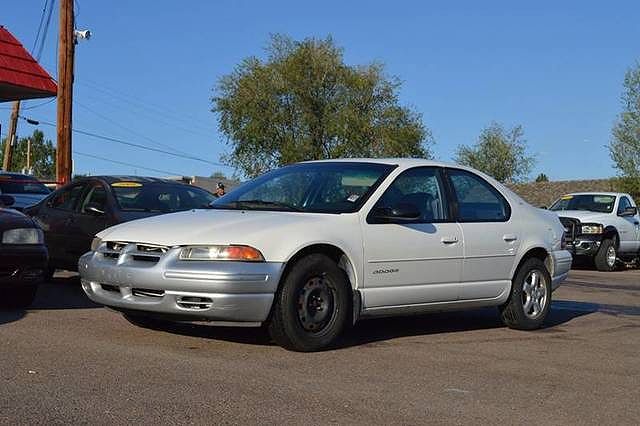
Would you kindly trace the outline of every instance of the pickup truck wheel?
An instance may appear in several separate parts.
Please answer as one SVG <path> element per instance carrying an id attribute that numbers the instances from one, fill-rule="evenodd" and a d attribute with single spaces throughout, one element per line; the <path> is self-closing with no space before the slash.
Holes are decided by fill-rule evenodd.
<path id="1" fill-rule="evenodd" d="M 521 265 L 512 281 L 511 293 L 506 304 L 501 307 L 501 318 L 507 327 L 523 330 L 530 330 L 540 328 L 551 306 L 551 277 L 543 262 L 536 258 L 530 258 Z"/>
<path id="2" fill-rule="evenodd" d="M 31 305 L 35 298 L 37 291 L 37 284 L 29 284 L 9 289 L 5 289 L 2 293 L 2 306 L 9 308 L 25 308 Z"/>
<path id="3" fill-rule="evenodd" d="M 616 245 L 615 240 L 611 239 L 604 239 L 594 259 L 595 266 L 598 271 L 603 271 L 607 272 L 615 270 L 616 265 L 617 253 Z"/>
<path id="4" fill-rule="evenodd" d="M 272 339 L 281 346 L 287 349 L 304 352 L 321 350 L 332 344 L 349 323 L 351 304 L 351 290 L 344 273 L 330 258 L 321 254 L 311 254 L 301 259 L 294 264 L 276 294 L 272 314 L 267 326 Z"/>

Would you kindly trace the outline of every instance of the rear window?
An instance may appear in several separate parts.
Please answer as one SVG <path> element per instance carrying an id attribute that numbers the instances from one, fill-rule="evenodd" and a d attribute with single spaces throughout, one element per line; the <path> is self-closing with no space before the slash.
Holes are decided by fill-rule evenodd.
<path id="1" fill-rule="evenodd" d="M 50 190 L 43 184 L 33 177 L 27 176 L 0 175 L 0 193 L 11 194 L 49 194 Z"/>
<path id="2" fill-rule="evenodd" d="M 199 188 L 184 185 L 156 183 L 122 182 L 115 182 L 111 186 L 117 202 L 120 209 L 126 211 L 160 212 L 165 213 L 192 209 L 207 208 L 211 202 L 215 200 L 214 196 L 208 192 Z"/>
<path id="3" fill-rule="evenodd" d="M 572 210 L 581 210 L 605 213 L 612 213 L 616 198 L 617 197 L 611 195 L 591 194 L 583 194 L 579 195 L 567 195 L 563 196 L 552 205 L 550 209 L 555 211 Z"/>

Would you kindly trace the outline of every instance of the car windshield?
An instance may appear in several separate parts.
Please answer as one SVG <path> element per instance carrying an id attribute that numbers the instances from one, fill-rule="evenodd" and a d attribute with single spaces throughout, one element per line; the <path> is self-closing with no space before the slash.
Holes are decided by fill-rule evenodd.
<path id="1" fill-rule="evenodd" d="M 124 211 L 134 211 L 157 212 L 166 213 L 191 209 L 208 208 L 210 204 L 215 198 L 212 194 L 199 188 L 181 184 L 161 183 L 119 182 L 113 182 L 111 186 L 117 202 L 120 209 Z"/>
<path id="2" fill-rule="evenodd" d="M 581 210 L 605 213 L 612 213 L 614 206 L 616 197 L 611 195 L 587 194 L 581 195 L 566 195 L 562 197 L 553 204 L 550 209 L 555 211 L 572 210 Z"/>
<path id="3" fill-rule="evenodd" d="M 295 164 L 278 169 L 265 174 L 245 184 L 212 203 L 212 208 L 223 209 L 294 211 L 316 213 L 345 213 L 357 211 L 376 188 L 395 166 L 383 164 L 359 162 L 315 162 Z"/>
<path id="4" fill-rule="evenodd" d="M 7 175 L 0 175 L 0 193 L 11 194 L 49 194 L 51 191 L 43 184 L 36 179 L 29 176 Z"/>

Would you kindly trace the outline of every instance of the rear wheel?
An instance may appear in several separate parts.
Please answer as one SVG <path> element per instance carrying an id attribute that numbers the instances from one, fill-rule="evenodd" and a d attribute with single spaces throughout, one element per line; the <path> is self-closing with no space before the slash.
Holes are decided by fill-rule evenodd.
<path id="1" fill-rule="evenodd" d="M 616 266 L 616 260 L 618 255 L 616 245 L 615 239 L 604 239 L 594 259 L 595 266 L 598 271 L 604 271 L 606 272 L 615 270 Z"/>
<path id="2" fill-rule="evenodd" d="M 523 330 L 531 330 L 541 327 L 549 311 L 551 303 L 551 278 L 543 262 L 536 258 L 530 258 L 521 265 L 512 281 L 512 287 L 510 297 L 506 304 L 501 307 L 501 318 L 508 327 Z"/>
<path id="3" fill-rule="evenodd" d="M 10 308 L 25 308 L 31 305 L 35 298 L 37 291 L 37 284 L 29 284 L 9 289 L 5 289 L 2 293 L 3 294 L 2 301 L 3 306 Z"/>
<path id="4" fill-rule="evenodd" d="M 320 254 L 311 254 L 297 261 L 286 277 L 275 297 L 273 312 L 268 323 L 269 334 L 277 344 L 288 349 L 307 352 L 320 350 L 332 345 L 348 324 L 351 310 L 351 290 L 344 272 L 327 256 Z"/>

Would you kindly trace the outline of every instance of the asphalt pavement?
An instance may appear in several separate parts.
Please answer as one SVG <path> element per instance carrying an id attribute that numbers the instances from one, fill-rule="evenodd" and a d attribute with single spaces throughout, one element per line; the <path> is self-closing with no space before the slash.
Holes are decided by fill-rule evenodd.
<path id="1" fill-rule="evenodd" d="M 554 295 L 551 313 L 544 329 L 533 332 L 512 331 L 501 325 L 496 309 L 364 321 L 348 332 L 336 350 L 307 354 L 289 352 L 273 345 L 259 329 L 219 328 L 198 324 L 166 324 L 150 329 L 134 326 L 117 313 L 92 304 L 83 294 L 77 278 L 61 275 L 41 287 L 35 304 L 26 311 L 0 311 L 0 424 L 87 424 L 259 424 L 469 424 L 473 423 L 534 424 L 638 424 L 640 413 L 640 270 L 606 273 L 578 269 Z"/>

